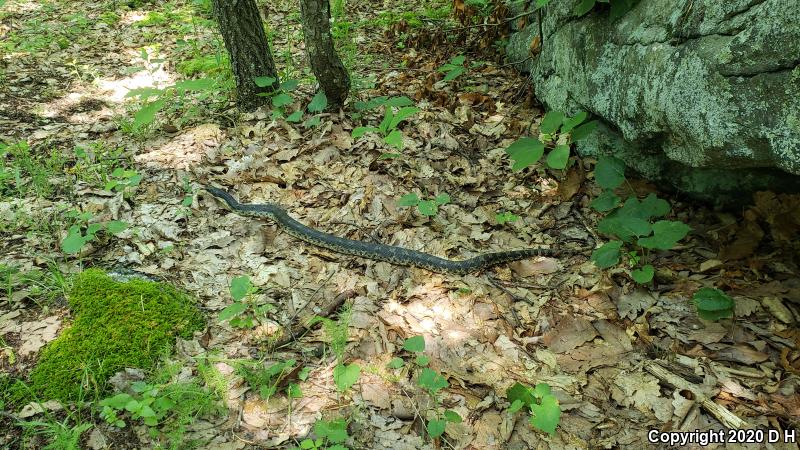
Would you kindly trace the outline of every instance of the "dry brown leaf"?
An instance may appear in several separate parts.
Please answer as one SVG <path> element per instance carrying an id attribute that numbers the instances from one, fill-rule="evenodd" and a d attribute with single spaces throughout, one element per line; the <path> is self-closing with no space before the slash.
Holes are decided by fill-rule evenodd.
<path id="1" fill-rule="evenodd" d="M 617 364 L 622 357 L 623 353 L 619 347 L 614 347 L 604 344 L 588 344 L 577 348 L 567 353 L 556 355 L 558 365 L 564 372 L 577 374 L 582 373 L 597 367 L 606 366 L 613 366 Z"/>
<path id="2" fill-rule="evenodd" d="M 625 331 L 606 320 L 596 320 L 592 323 L 603 339 L 611 346 L 618 347 L 625 351 L 630 351 L 633 349 L 629 335 Z"/>
<path id="3" fill-rule="evenodd" d="M 563 353 L 572 350 L 597 336 L 597 331 L 587 319 L 581 318 L 575 318 L 567 316 L 562 318 L 555 328 L 551 330 L 543 336 L 543 341 L 553 353 Z"/>
<path id="4" fill-rule="evenodd" d="M 712 358 L 716 360 L 720 360 L 740 363 L 743 364 L 750 365 L 766 361 L 770 357 L 766 354 L 756 350 L 745 344 L 737 344 L 739 345 L 729 346 L 718 351 L 713 354 Z"/>
<path id="5" fill-rule="evenodd" d="M 755 250 L 763 238 L 764 234 L 760 226 L 755 221 L 747 220 L 744 224 L 737 229 L 735 241 L 732 243 L 723 247 L 720 252 L 720 260 L 727 261 L 741 259 L 746 257 L 752 255 Z"/>
<path id="6" fill-rule="evenodd" d="M 559 197 L 564 201 L 570 201 L 580 189 L 585 179 L 586 171 L 573 167 L 568 171 L 566 178 L 559 183 L 558 188 Z"/>
<path id="7" fill-rule="evenodd" d="M 670 401 L 661 397 L 660 390 L 659 380 L 655 377 L 646 373 L 640 372 L 631 373 L 621 372 L 614 381 L 615 385 L 620 389 L 611 389 L 612 397 L 619 403 L 626 406 L 635 406 L 639 411 L 646 412 L 652 410 L 659 419 L 666 422 L 672 415 L 672 406 Z"/>
<path id="8" fill-rule="evenodd" d="M 18 351 L 20 355 L 26 356 L 35 353 L 46 344 L 56 338 L 61 324 L 61 318 L 58 316 L 52 316 L 39 321 L 21 323 L 19 328 L 21 337 L 23 341 Z"/>
<path id="9" fill-rule="evenodd" d="M 795 321 L 791 312 L 781 301 L 778 297 L 770 296 L 764 296 L 761 301 L 762 305 L 777 319 L 786 324 L 790 324 Z"/>
<path id="10" fill-rule="evenodd" d="M 617 301 L 617 306 L 620 317 L 624 318 L 635 319 L 639 314 L 639 312 L 651 307 L 658 301 L 656 294 L 642 288 L 637 288 L 631 292 L 620 295 Z"/>
<path id="11" fill-rule="evenodd" d="M 528 260 L 523 260 L 508 264 L 514 272 L 520 277 L 528 277 L 539 274 L 550 274 L 558 272 L 561 268 L 558 260 L 551 258 L 542 258 L 536 261 Z"/>

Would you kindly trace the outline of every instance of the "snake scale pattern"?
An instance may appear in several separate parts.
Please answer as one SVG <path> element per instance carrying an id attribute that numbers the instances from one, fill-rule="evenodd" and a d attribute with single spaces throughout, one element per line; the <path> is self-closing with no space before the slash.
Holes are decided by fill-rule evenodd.
<path id="1" fill-rule="evenodd" d="M 230 209 L 239 215 L 270 219 L 279 225 L 281 229 L 293 237 L 319 247 L 325 248 L 338 253 L 357 256 L 373 260 L 383 261 L 398 265 L 417 267 L 440 273 L 466 274 L 480 271 L 504 263 L 540 256 L 550 256 L 555 254 L 555 250 L 544 248 L 534 248 L 483 254 L 469 259 L 459 261 L 446 259 L 425 253 L 396 246 L 364 242 L 364 241 L 347 239 L 311 228 L 290 217 L 286 211 L 277 204 L 241 204 L 229 193 L 213 186 L 202 186 L 205 190 L 226 203 Z"/>

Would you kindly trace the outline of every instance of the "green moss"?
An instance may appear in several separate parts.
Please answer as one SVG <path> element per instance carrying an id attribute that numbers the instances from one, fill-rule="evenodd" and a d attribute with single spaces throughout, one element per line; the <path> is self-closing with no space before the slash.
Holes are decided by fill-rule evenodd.
<path id="1" fill-rule="evenodd" d="M 187 77 L 191 77 L 197 74 L 207 74 L 211 75 L 221 72 L 226 64 L 227 61 L 221 60 L 223 61 L 218 60 L 216 56 L 210 55 L 212 56 L 200 56 L 181 62 L 177 66 L 177 71 L 181 74 Z"/>
<path id="2" fill-rule="evenodd" d="M 160 357 L 171 350 L 177 336 L 187 338 L 204 326 L 203 316 L 187 295 L 166 284 L 136 280 L 123 283 L 115 282 L 101 271 L 92 269 L 84 272 L 77 277 L 68 300 L 75 318 L 71 326 L 45 348 L 30 378 L 32 391 L 41 399 L 73 400 L 103 391 L 109 377 L 127 367 L 151 369 Z"/>

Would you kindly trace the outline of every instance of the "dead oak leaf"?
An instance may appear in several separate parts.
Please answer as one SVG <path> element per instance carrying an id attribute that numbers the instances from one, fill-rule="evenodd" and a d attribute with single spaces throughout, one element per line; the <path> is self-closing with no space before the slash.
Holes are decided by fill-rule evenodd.
<path id="1" fill-rule="evenodd" d="M 712 358 L 716 360 L 720 360 L 740 363 L 750 365 L 766 361 L 768 359 L 768 355 L 743 344 L 733 346 L 729 346 L 720 350 L 713 354 Z"/>
<path id="2" fill-rule="evenodd" d="M 20 333 L 23 338 L 23 341 L 18 351 L 20 355 L 26 356 L 35 353 L 46 344 L 56 338 L 61 324 L 61 319 L 57 316 L 51 316 L 40 321 L 28 322 L 22 323 L 20 327 Z"/>
<path id="3" fill-rule="evenodd" d="M 627 406 L 634 406 L 640 411 L 644 412 L 653 411 L 659 420 L 668 420 L 672 414 L 672 410 L 671 401 L 661 398 L 659 382 L 657 378 L 645 373 L 629 373 L 621 372 L 614 380 L 614 384 L 620 389 L 612 389 L 612 398 L 621 404 Z"/>
<path id="4" fill-rule="evenodd" d="M 594 339 L 597 335 L 597 331 L 588 319 L 580 318 L 564 317 L 555 328 L 550 331 L 543 336 L 543 341 L 553 353 L 563 353 L 572 350 L 586 342 Z"/>

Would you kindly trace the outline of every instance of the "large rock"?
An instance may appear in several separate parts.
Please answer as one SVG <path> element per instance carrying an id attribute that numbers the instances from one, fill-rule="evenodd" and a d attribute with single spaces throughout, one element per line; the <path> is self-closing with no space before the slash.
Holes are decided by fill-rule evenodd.
<path id="1" fill-rule="evenodd" d="M 580 19 L 573 16 L 574 0 L 552 0 L 542 13 L 543 46 L 539 55 L 530 59 L 530 43 L 539 33 L 538 15 L 532 15 L 530 24 L 513 35 L 508 48 L 512 61 L 525 61 L 519 65 L 531 74 L 537 96 L 548 108 L 570 113 L 586 109 L 602 119 L 604 126 L 577 148 L 583 154 L 614 154 L 649 179 L 670 184 L 679 190 L 720 203 L 740 202 L 744 193 L 755 190 L 800 190 L 800 37 L 800 0 L 674 0 L 642 1 L 618 21 L 610 21 L 608 10 L 596 9 Z"/>

